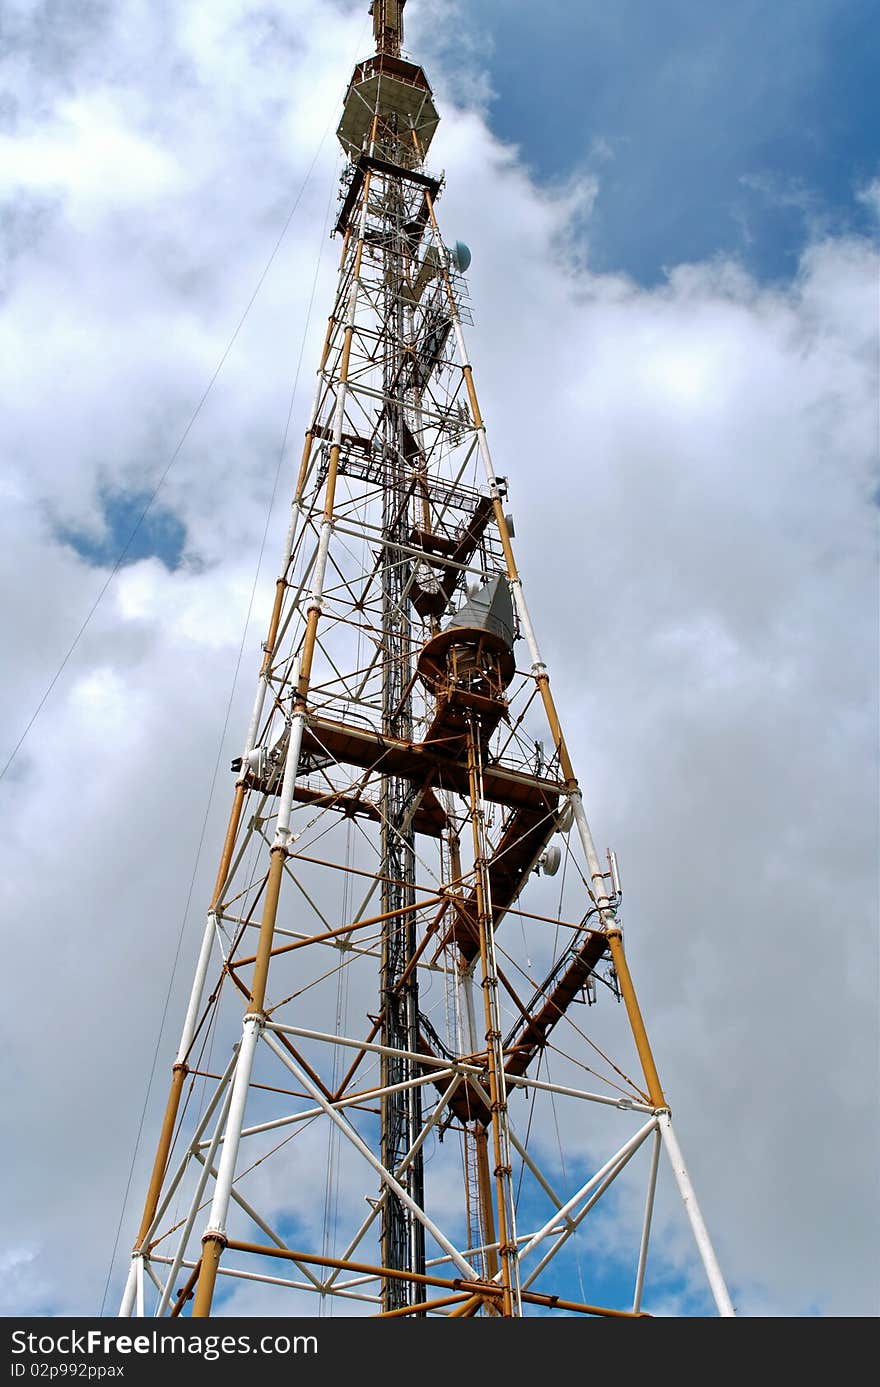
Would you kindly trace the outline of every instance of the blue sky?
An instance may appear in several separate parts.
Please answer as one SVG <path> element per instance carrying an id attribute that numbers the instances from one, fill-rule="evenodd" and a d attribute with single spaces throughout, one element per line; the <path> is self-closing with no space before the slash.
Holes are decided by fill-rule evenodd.
<path id="1" fill-rule="evenodd" d="M 615 4 L 478 0 L 467 20 L 485 41 L 494 96 L 489 115 L 494 132 L 515 144 L 538 181 L 565 179 L 587 168 L 598 174 L 599 190 L 589 229 L 590 262 L 596 270 L 624 271 L 646 285 L 662 279 L 666 267 L 723 253 L 736 255 L 760 279 L 792 276 L 800 251 L 814 227 L 867 232 L 871 213 L 856 194 L 878 174 L 880 107 L 877 65 L 880 18 L 873 0 L 742 0 L 719 2 L 615 0 Z"/>
<path id="2" fill-rule="evenodd" d="M 185 528 L 173 511 L 164 508 L 158 500 L 152 503 L 152 492 L 114 492 L 104 489 L 99 496 L 102 532 L 59 526 L 58 537 L 91 563 L 100 566 L 113 566 L 123 554 L 123 564 L 131 564 L 153 555 L 158 556 L 167 567 L 176 568 L 181 561 L 185 540 Z"/>

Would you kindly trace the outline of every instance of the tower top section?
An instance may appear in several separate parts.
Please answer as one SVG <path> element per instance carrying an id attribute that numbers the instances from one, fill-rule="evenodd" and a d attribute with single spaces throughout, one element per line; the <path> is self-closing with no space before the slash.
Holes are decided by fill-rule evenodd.
<path id="1" fill-rule="evenodd" d="M 430 86 L 422 67 L 401 57 L 404 0 L 373 0 L 371 9 L 376 55 L 357 64 L 347 91 L 337 136 L 344 150 L 355 163 L 362 155 L 381 157 L 396 164 L 411 168 L 422 163 L 439 121 Z"/>
<path id="2" fill-rule="evenodd" d="M 369 9 L 373 19 L 373 28 L 377 54 L 387 54 L 394 57 L 400 57 L 403 38 L 403 11 L 407 0 L 374 0 Z"/>

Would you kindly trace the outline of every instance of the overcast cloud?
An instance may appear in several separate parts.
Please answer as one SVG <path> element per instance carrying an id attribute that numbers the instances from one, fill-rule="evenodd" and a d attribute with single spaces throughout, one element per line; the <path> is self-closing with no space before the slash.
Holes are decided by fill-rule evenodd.
<path id="1" fill-rule="evenodd" d="M 628 952 L 685 1153 L 738 1308 L 749 1315 L 873 1315 L 878 1312 L 877 629 L 878 258 L 875 239 L 815 232 L 790 279 L 764 284 L 726 257 L 676 264 L 656 288 L 590 269 L 590 218 L 602 170 L 541 187 L 486 124 L 487 75 L 471 50 L 463 76 L 444 45 L 429 68 L 443 116 L 430 163 L 447 171 L 441 225 L 473 247 L 471 355 L 499 471 L 508 475 L 523 577 L 598 841 L 617 848 L 623 875 Z M 4 1314 L 93 1313 L 100 1303 L 215 766 L 219 768 L 120 1248 L 130 1242 L 228 803 L 228 762 L 240 745 L 338 251 L 325 234 L 339 166 L 333 131 L 353 58 L 367 51 L 364 2 L 228 0 L 62 4 L 5 0 L 6 100 L 0 124 L 0 191 L 5 262 L 0 333 L 3 761 L 12 749 L 110 571 L 89 559 L 89 545 L 121 546 L 108 501 L 152 492 L 211 377 L 295 203 L 297 208 L 265 283 L 156 503 L 182 530 L 182 556 L 163 550 L 120 569 L 0 788 L 0 855 L 10 1002 L 4 1010 Z M 300 354 L 291 430 L 225 740 L 220 744 Z M 430 23 L 466 22 L 466 6 L 412 0 L 411 49 Z M 863 185 L 864 206 L 877 208 L 877 182 Z"/>

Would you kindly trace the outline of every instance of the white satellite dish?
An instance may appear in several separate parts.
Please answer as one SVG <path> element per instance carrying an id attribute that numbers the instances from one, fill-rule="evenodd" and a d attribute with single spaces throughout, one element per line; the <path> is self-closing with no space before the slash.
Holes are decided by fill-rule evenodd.
<path id="1" fill-rule="evenodd" d="M 560 846 L 556 844 L 552 844 L 545 849 L 538 860 L 538 866 L 545 876 L 554 876 L 560 867 L 562 853 Z"/>

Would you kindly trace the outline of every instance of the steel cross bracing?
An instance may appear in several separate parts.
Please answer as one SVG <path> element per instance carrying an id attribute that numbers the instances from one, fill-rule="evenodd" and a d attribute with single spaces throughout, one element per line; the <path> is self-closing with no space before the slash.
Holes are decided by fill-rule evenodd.
<path id="1" fill-rule="evenodd" d="M 377 55 L 356 67 L 339 132 L 350 159 L 340 192 L 338 285 L 324 340 L 252 712 L 236 774 L 233 803 L 121 1309 L 123 1314 L 233 1313 L 260 1292 L 263 1313 L 305 1313 L 329 1302 L 347 1313 L 514 1316 L 549 1312 L 643 1314 L 659 1149 L 665 1145 L 719 1312 L 733 1311 L 680 1154 L 623 950 L 616 862 L 597 855 L 526 602 L 465 343 L 466 285 L 435 219 L 441 184 L 423 165 L 437 119 L 425 73 L 400 55 L 401 4 L 375 5 Z M 618 1260 L 632 1262 L 626 1301 L 608 1304 L 586 1232 L 590 1212 L 612 1184 L 641 1213 L 621 1226 Z M 610 1004 L 587 1011 L 598 992 Z"/>

